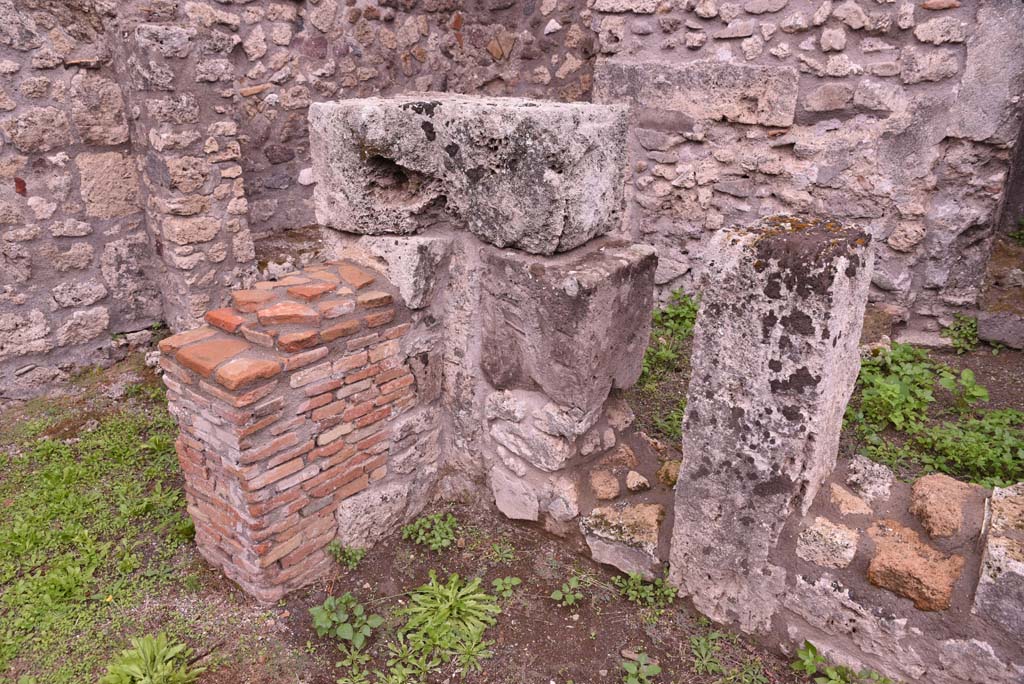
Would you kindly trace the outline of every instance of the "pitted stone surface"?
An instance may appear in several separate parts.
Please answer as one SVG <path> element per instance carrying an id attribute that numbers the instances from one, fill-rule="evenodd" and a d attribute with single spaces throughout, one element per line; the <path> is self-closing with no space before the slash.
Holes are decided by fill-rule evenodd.
<path id="1" fill-rule="evenodd" d="M 991 522 L 982 559 L 981 573 L 974 601 L 973 612 L 1001 626 L 1010 634 L 1019 635 L 1024 631 L 1024 483 L 1010 487 L 994 489 L 991 501 Z"/>
<path id="2" fill-rule="evenodd" d="M 432 92 L 386 99 L 374 98 L 315 104 L 310 108 L 311 136 L 315 175 L 320 179 L 315 190 L 318 221 L 337 229 L 372 234 L 391 233 L 410 234 L 437 221 L 446 211 L 481 239 L 499 247 L 514 247 L 531 253 L 548 254 L 572 249 L 619 226 L 622 207 L 622 171 L 625 149 L 625 108 L 519 100 L 510 98 L 472 98 Z"/>
<path id="3" fill-rule="evenodd" d="M 872 263 L 869 239 L 862 231 L 824 220 L 771 217 L 752 228 L 723 231 L 715 236 L 695 331 L 691 363 L 693 371 L 683 425 L 683 460 L 676 491 L 670 578 L 706 614 L 717 620 L 737 620 L 745 630 L 766 630 L 779 592 L 779 573 L 767 571 L 770 556 L 791 513 L 805 513 L 834 466 L 843 414 L 859 369 L 858 346 Z"/>

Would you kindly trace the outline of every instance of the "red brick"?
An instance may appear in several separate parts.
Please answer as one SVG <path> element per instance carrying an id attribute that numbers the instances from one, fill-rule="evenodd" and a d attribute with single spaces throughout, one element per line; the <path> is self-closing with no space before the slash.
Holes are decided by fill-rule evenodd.
<path id="1" fill-rule="evenodd" d="M 275 344 L 275 335 L 277 334 L 275 330 L 260 331 L 245 325 L 240 328 L 241 334 L 250 342 L 265 347 L 273 348 Z"/>
<path id="2" fill-rule="evenodd" d="M 308 396 L 314 396 L 325 392 L 329 392 L 339 388 L 343 384 L 340 379 L 333 378 L 314 383 L 303 387 L 303 392 Z"/>
<path id="3" fill-rule="evenodd" d="M 289 490 L 287 491 L 278 493 L 269 499 L 258 503 L 249 504 L 248 509 L 249 514 L 257 517 L 261 517 L 268 514 L 301 498 L 305 499 L 300 490 Z M 305 505 L 304 499 L 301 504 Z"/>
<path id="4" fill-rule="evenodd" d="M 368 437 L 359 442 L 355 445 L 358 450 L 366 450 L 381 442 L 390 438 L 389 434 L 385 429 Z"/>
<path id="5" fill-rule="evenodd" d="M 346 444 L 342 441 L 335 441 L 327 445 L 318 447 L 310 452 L 308 459 L 311 461 L 326 459 L 326 463 L 322 464 L 325 470 L 332 465 L 346 460 L 355 452 L 354 448 Z"/>
<path id="6" fill-rule="evenodd" d="M 389 305 L 392 301 L 392 297 L 389 293 L 378 291 L 367 291 L 357 295 L 356 300 L 358 306 L 362 308 L 377 308 Z"/>
<path id="7" fill-rule="evenodd" d="M 369 350 L 369 358 L 371 362 L 377 362 L 389 357 L 396 356 L 399 352 L 399 344 L 397 340 L 393 340 L 379 344 Z"/>
<path id="8" fill-rule="evenodd" d="M 195 384 L 195 378 L 185 369 L 173 361 L 173 359 L 169 356 L 161 354 L 159 364 L 166 374 L 172 375 L 180 381 L 186 384 Z"/>
<path id="9" fill-rule="evenodd" d="M 380 421 L 391 415 L 392 407 L 387 405 L 377 409 L 357 420 L 355 424 L 357 428 L 362 428 Z"/>
<path id="10" fill-rule="evenodd" d="M 340 399 L 351 397 L 367 389 L 372 387 L 372 380 L 368 378 L 349 385 L 338 390 L 336 397 Z"/>
<path id="11" fill-rule="evenodd" d="M 359 479 L 363 474 L 360 468 L 351 468 L 345 464 L 324 472 L 303 484 L 303 489 L 308 492 L 310 496 L 317 498 L 331 494 L 337 491 L 340 487 Z"/>
<path id="12" fill-rule="evenodd" d="M 268 415 L 253 423 L 238 430 L 238 434 L 239 438 L 243 439 L 257 433 L 271 425 L 279 419 L 279 415 L 273 414 L 275 415 Z"/>
<path id="13" fill-rule="evenodd" d="M 198 328 L 173 335 L 162 340 L 158 343 L 158 347 L 162 354 L 172 355 L 184 346 L 200 341 L 214 335 L 216 331 L 206 325 Z"/>
<path id="14" fill-rule="evenodd" d="M 296 445 L 301 441 L 299 435 L 292 433 L 288 433 L 269 442 L 261 447 L 248 450 L 242 452 L 239 458 L 239 463 L 243 465 L 257 462 L 267 458 L 283 450 Z"/>
<path id="15" fill-rule="evenodd" d="M 333 283 L 319 282 L 314 282 L 308 284 L 289 287 L 286 292 L 291 296 L 304 301 L 309 302 L 325 294 L 334 290 L 335 286 Z"/>
<path id="16" fill-rule="evenodd" d="M 381 385 L 408 374 L 409 372 L 407 368 L 400 366 L 398 367 L 389 369 L 379 374 L 375 379 L 375 383 Z"/>
<path id="17" fill-rule="evenodd" d="M 312 478 L 320 472 L 320 468 L 318 464 L 312 464 L 307 466 L 297 473 L 288 477 L 282 479 L 277 482 L 276 487 L 281 491 L 293 488 L 298 485 Z"/>
<path id="18" fill-rule="evenodd" d="M 343 420 L 348 420 L 346 409 L 348 402 L 341 400 L 325 405 L 313 411 L 310 417 L 315 421 L 320 421 L 325 418 L 336 416 L 340 414 L 345 413 Z M 325 396 L 332 397 L 329 394 Z"/>
<path id="19" fill-rule="evenodd" d="M 367 401 L 353 406 L 344 412 L 343 416 L 343 420 L 350 421 L 363 416 L 370 412 L 374 409 L 374 403 L 371 401 Z"/>
<path id="20" fill-rule="evenodd" d="M 311 557 L 331 542 L 336 535 L 336 531 L 333 527 L 311 539 L 294 551 L 280 559 L 281 567 L 285 569 L 297 568 L 304 568 L 310 563 Z"/>
<path id="21" fill-rule="evenodd" d="M 369 285 L 374 282 L 375 278 L 371 275 L 352 265 L 345 263 L 338 264 L 338 271 L 344 281 L 353 287 L 358 290 Z"/>
<path id="22" fill-rule="evenodd" d="M 386 477 L 388 470 L 386 465 L 382 465 L 369 473 L 369 479 L 371 483 L 376 482 Z"/>
<path id="23" fill-rule="evenodd" d="M 261 290 L 272 290 L 277 287 L 290 287 L 290 286 L 306 284 L 311 281 L 307 278 L 296 275 L 290 275 L 277 281 L 261 281 L 254 284 L 254 287 Z"/>
<path id="24" fill-rule="evenodd" d="M 360 329 L 360 323 L 358 320 L 349 320 L 324 329 L 320 333 L 321 339 L 325 342 L 329 342 L 339 338 L 351 335 Z"/>
<path id="25" fill-rule="evenodd" d="M 215 327 L 229 333 L 235 333 L 242 324 L 246 322 L 246 319 L 240 315 L 232 308 L 222 308 L 209 311 L 205 314 L 206 322 Z"/>
<path id="26" fill-rule="evenodd" d="M 350 384 L 373 376 L 380 372 L 380 368 L 376 363 L 363 369 L 350 374 L 346 376 L 345 381 L 346 384 Z"/>
<path id="27" fill-rule="evenodd" d="M 404 335 L 411 329 L 411 325 L 407 323 L 401 325 L 395 326 L 384 333 L 385 339 L 395 339 Z"/>
<path id="28" fill-rule="evenodd" d="M 355 310 L 355 301 L 352 299 L 332 299 L 319 302 L 317 306 L 319 311 L 324 318 L 329 319 L 333 319 L 352 312 Z"/>
<path id="29" fill-rule="evenodd" d="M 277 436 L 292 429 L 300 426 L 305 422 L 305 418 L 301 416 L 296 416 L 289 420 L 281 422 L 271 427 L 269 431 L 272 436 Z"/>
<path id="30" fill-rule="evenodd" d="M 204 391 L 226 403 L 231 407 L 238 409 L 248 406 L 264 398 L 274 391 L 277 386 L 277 381 L 273 380 L 265 384 L 247 390 L 241 394 L 231 394 L 214 385 L 204 382 L 200 382 L 200 386 Z M 235 412 L 224 413 L 224 407 L 218 407 L 217 410 L 228 417 L 236 424 L 241 424 L 245 422 L 251 417 L 251 413 Z"/>
<path id="31" fill-rule="evenodd" d="M 262 325 L 271 325 L 292 323 L 315 324 L 319 321 L 319 315 L 315 310 L 305 305 L 289 301 L 280 302 L 258 310 L 256 315 Z"/>
<path id="32" fill-rule="evenodd" d="M 277 361 L 272 360 L 246 357 L 240 357 L 227 362 L 217 370 L 215 378 L 220 384 L 233 391 L 262 379 L 269 379 L 281 372 L 282 365 Z"/>
<path id="33" fill-rule="evenodd" d="M 296 389 L 312 383 L 326 379 L 332 374 L 332 364 L 328 361 L 316 366 L 308 367 L 293 374 L 288 381 L 291 388 Z"/>
<path id="34" fill-rule="evenodd" d="M 259 417 L 280 411 L 284 404 L 284 397 L 278 396 L 254 406 L 252 410 L 254 415 Z"/>
<path id="35" fill-rule="evenodd" d="M 333 364 L 334 373 L 342 373 L 365 366 L 369 359 L 369 354 L 365 350 L 357 353 L 347 355 Z"/>
<path id="36" fill-rule="evenodd" d="M 324 280 L 337 284 L 340 283 L 340 277 L 337 273 L 332 271 L 326 266 L 314 266 L 305 270 L 304 275 L 308 277 Z"/>
<path id="37" fill-rule="evenodd" d="M 380 338 L 378 334 L 374 333 L 349 340 L 347 343 L 346 348 L 351 351 L 369 346 L 377 342 Z"/>
<path id="38" fill-rule="evenodd" d="M 410 374 L 406 374 L 406 375 L 381 385 L 379 388 L 382 394 L 389 394 L 401 388 L 411 386 L 414 382 L 414 377 Z"/>
<path id="39" fill-rule="evenodd" d="M 271 565 L 281 558 L 300 546 L 302 539 L 301 535 L 296 535 L 285 541 L 277 544 L 259 555 L 257 562 L 261 568 L 265 568 Z"/>
<path id="40" fill-rule="evenodd" d="M 303 331 L 281 334 L 278 338 L 277 345 L 278 349 L 287 352 L 295 352 L 315 347 L 319 342 L 319 335 L 317 330 L 313 329 L 308 329 Z"/>
<path id="41" fill-rule="evenodd" d="M 367 328 L 372 328 L 384 325 L 395 319 L 395 312 L 392 308 L 388 310 L 369 314 L 364 317 L 365 324 Z"/>
<path id="42" fill-rule="evenodd" d="M 266 461 L 262 466 L 266 468 L 273 468 L 296 457 L 305 456 L 314 448 L 315 444 L 313 440 L 309 440 L 292 449 L 288 450 L 275 455 Z"/>
<path id="43" fill-rule="evenodd" d="M 296 413 L 301 414 L 311 410 L 316 409 L 331 403 L 333 398 L 332 394 L 328 392 L 308 399 L 300 403 L 296 408 Z"/>
<path id="44" fill-rule="evenodd" d="M 281 357 L 286 371 L 292 371 L 301 368 L 317 361 L 328 355 L 329 351 L 328 347 L 321 347 L 289 356 Z"/>
<path id="45" fill-rule="evenodd" d="M 304 460 L 300 457 L 286 462 L 274 468 L 267 470 L 261 474 L 247 481 L 243 482 L 243 487 L 250 491 L 259 490 L 285 477 L 301 470 L 304 466 Z"/>
<path id="46" fill-rule="evenodd" d="M 238 311 L 250 313 L 255 311 L 268 303 L 275 298 L 275 294 L 269 290 L 236 290 L 231 293 L 233 304 Z"/>
<path id="47" fill-rule="evenodd" d="M 186 346 L 178 351 L 175 358 L 177 362 L 204 377 L 209 377 L 217 366 L 249 348 L 250 345 L 240 340 L 231 338 L 215 338 L 202 341 Z"/>
<path id="48" fill-rule="evenodd" d="M 360 478 L 352 482 L 337 490 L 334 495 L 335 502 L 339 502 L 367 488 L 369 484 L 368 475 L 364 474 Z"/>

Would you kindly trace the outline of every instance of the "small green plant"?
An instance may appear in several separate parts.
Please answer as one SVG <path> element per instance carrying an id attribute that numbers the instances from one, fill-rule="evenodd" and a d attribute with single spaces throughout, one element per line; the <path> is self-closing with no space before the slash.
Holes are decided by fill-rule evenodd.
<path id="1" fill-rule="evenodd" d="M 328 545 L 326 549 L 328 553 L 332 557 L 341 565 L 345 567 L 349 570 L 355 570 L 367 553 L 366 549 L 344 546 L 337 540 L 332 540 Z"/>
<path id="2" fill-rule="evenodd" d="M 426 546 L 433 551 L 438 552 L 449 548 L 455 543 L 459 528 L 457 519 L 450 513 L 444 514 L 436 513 L 427 516 L 423 516 L 402 528 L 402 539 L 411 541 L 416 544 Z"/>
<path id="3" fill-rule="evenodd" d="M 494 563 L 510 564 L 516 560 L 515 548 L 511 543 L 504 541 L 492 543 L 488 556 Z"/>
<path id="4" fill-rule="evenodd" d="M 661 669 L 659 665 L 651 661 L 649 657 L 646 653 L 641 652 L 637 654 L 635 661 L 624 661 L 620 664 L 623 671 L 623 684 L 650 684 L 657 675 L 661 673 Z"/>
<path id="5" fill-rule="evenodd" d="M 628 576 L 617 576 L 612 579 L 612 583 L 619 589 L 621 595 L 629 601 L 641 607 L 661 609 L 671 604 L 676 599 L 676 590 L 663 579 L 657 578 L 652 582 L 645 581 L 642 576 L 637 573 L 629 573 Z"/>
<path id="6" fill-rule="evenodd" d="M 764 673 L 764 669 L 762 663 L 756 659 L 752 659 L 747 661 L 740 667 L 731 668 L 727 674 L 717 682 L 719 684 L 768 684 L 769 680 Z"/>
<path id="7" fill-rule="evenodd" d="M 339 647 L 343 657 L 335 663 L 335 667 L 342 669 L 345 673 L 337 680 L 337 684 L 369 684 L 370 671 L 366 667 L 370 660 L 370 655 L 362 651 L 360 646 L 341 644 Z"/>
<path id="8" fill-rule="evenodd" d="M 645 351 L 639 385 L 646 389 L 651 389 L 669 373 L 678 369 L 683 343 L 692 336 L 699 305 L 699 297 L 692 297 L 676 289 L 665 307 L 655 310 L 652 315 L 652 327 L 649 345 Z"/>
<path id="9" fill-rule="evenodd" d="M 573 575 L 549 596 L 562 607 L 573 607 L 583 600 L 583 594 L 581 590 L 581 585 L 579 577 Z"/>
<path id="10" fill-rule="evenodd" d="M 960 314 L 954 314 L 954 321 L 950 326 L 941 331 L 941 335 L 950 339 L 952 345 L 957 354 L 963 354 L 976 348 L 979 342 L 978 333 L 978 323 L 976 318 Z"/>
<path id="11" fill-rule="evenodd" d="M 871 681 L 880 684 L 895 684 L 894 681 L 870 670 L 864 670 L 857 672 L 844 666 L 830 665 L 811 642 L 805 641 L 803 647 L 798 649 L 795 660 L 791 664 L 791 669 L 795 672 L 810 677 L 815 684 L 866 684 Z"/>
<path id="12" fill-rule="evenodd" d="M 492 643 L 483 639 L 486 629 L 496 623 L 496 617 L 501 611 L 494 596 L 488 594 L 480 588 L 481 578 L 466 581 L 453 573 L 445 583 L 438 581 L 435 571 L 431 571 L 428 583 L 414 590 L 409 596 L 409 605 L 397 613 L 406 618 L 406 623 L 399 631 L 417 657 L 428 662 L 455 659 L 464 673 L 470 670 L 479 670 L 479 660 L 492 656 L 489 648 Z"/>
<path id="13" fill-rule="evenodd" d="M 349 592 L 339 597 L 328 596 L 322 605 L 311 608 L 309 612 L 313 619 L 314 628 L 319 636 L 332 636 L 342 641 L 349 642 L 354 649 L 361 649 L 371 636 L 373 631 L 383 623 L 383 618 L 375 614 L 367 614 L 363 605 Z"/>
<path id="14" fill-rule="evenodd" d="M 719 642 L 725 635 L 717 630 L 705 635 L 698 635 L 690 637 L 691 652 L 693 657 L 693 669 L 698 674 L 723 674 L 725 670 L 718 658 L 720 647 Z"/>
<path id="15" fill-rule="evenodd" d="M 1018 220 L 1018 226 L 1020 226 L 1020 229 L 1009 233 L 1008 236 L 1020 246 L 1024 247 L 1024 216 Z"/>
<path id="16" fill-rule="evenodd" d="M 687 402 L 685 395 L 678 402 L 674 408 L 665 417 L 659 417 L 654 419 L 654 425 L 659 432 L 677 442 L 682 438 L 682 424 Z"/>
<path id="17" fill-rule="evenodd" d="M 131 641 L 132 647 L 121 652 L 107 667 L 107 673 L 99 679 L 99 684 L 193 684 L 206 668 L 190 668 L 188 663 L 192 652 L 183 644 L 170 642 L 164 632 L 154 636 L 148 635 Z"/>
<path id="18" fill-rule="evenodd" d="M 510 598 L 514 593 L 515 588 L 521 584 L 521 579 L 517 577 L 510 577 L 498 578 L 493 580 L 492 585 L 496 595 L 506 598 Z"/>

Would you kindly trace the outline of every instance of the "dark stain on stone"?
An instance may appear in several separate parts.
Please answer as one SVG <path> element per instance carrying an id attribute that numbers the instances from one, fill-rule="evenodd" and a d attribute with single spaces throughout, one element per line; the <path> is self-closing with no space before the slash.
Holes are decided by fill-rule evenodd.
<path id="1" fill-rule="evenodd" d="M 458 154 L 460 150 L 459 146 L 455 143 L 449 143 L 444 149 L 448 156 L 454 158 Z"/>
<path id="2" fill-rule="evenodd" d="M 767 497 L 786 493 L 790 490 L 793 483 L 791 479 L 782 475 L 777 475 L 754 486 L 753 492 L 756 496 Z"/>
<path id="3" fill-rule="evenodd" d="M 806 336 L 813 335 L 814 327 L 812 319 L 805 313 L 801 311 L 795 311 L 781 319 L 781 323 L 786 330 L 797 334 Z"/>
<path id="4" fill-rule="evenodd" d="M 820 381 L 820 377 L 812 375 L 809 371 L 807 367 L 801 367 L 784 380 L 770 380 L 770 386 L 773 393 L 801 392 L 806 388 L 816 386 Z"/>
<path id="5" fill-rule="evenodd" d="M 800 419 L 802 414 L 798 407 L 789 405 L 787 405 L 782 407 L 781 411 L 784 417 L 789 420 L 794 422 Z"/>
<path id="6" fill-rule="evenodd" d="M 436 133 L 434 127 L 432 123 L 428 121 L 424 121 L 420 124 L 428 141 L 434 141 L 436 138 Z"/>
<path id="7" fill-rule="evenodd" d="M 774 372 L 778 372 L 782 369 L 782 365 L 781 361 L 773 359 L 774 360 L 770 360 L 768 365 L 770 370 Z"/>
<path id="8" fill-rule="evenodd" d="M 419 101 L 401 104 L 401 108 L 415 112 L 415 113 L 432 117 L 434 114 L 435 109 L 441 105 L 441 103 L 437 101 Z"/>
<path id="9" fill-rule="evenodd" d="M 762 319 L 762 333 L 763 341 L 767 342 L 770 336 L 771 331 L 778 322 L 778 318 L 772 310 Z"/>
<path id="10" fill-rule="evenodd" d="M 473 183 L 477 183 L 481 180 L 485 173 L 485 169 L 481 167 L 475 167 L 466 170 L 466 175 L 469 180 Z"/>

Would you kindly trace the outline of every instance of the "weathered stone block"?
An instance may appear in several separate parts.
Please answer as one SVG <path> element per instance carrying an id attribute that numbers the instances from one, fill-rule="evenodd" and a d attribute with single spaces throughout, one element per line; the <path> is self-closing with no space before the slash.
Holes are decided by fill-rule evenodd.
<path id="1" fill-rule="evenodd" d="M 710 241 L 702 301 L 694 334 L 691 381 L 683 429 L 684 459 L 677 484 L 670 579 L 693 599 L 699 610 L 718 620 L 737 620 L 743 630 L 766 630 L 779 589 L 779 568 L 772 569 L 769 558 L 790 515 L 799 509 L 804 514 L 834 465 L 843 413 L 859 368 L 858 346 L 872 263 L 868 236 L 854 228 L 844 228 L 830 221 L 772 217 L 752 228 L 721 231 Z"/>
<path id="2" fill-rule="evenodd" d="M 1008 634 L 1019 635 L 1024 631 L 1024 484 L 1018 484 L 1007 488 L 996 488 L 993 492 L 991 502 L 991 522 L 982 559 L 982 567 L 972 612 L 1005 630 Z"/>
<path id="3" fill-rule="evenodd" d="M 612 387 L 629 388 L 639 376 L 644 348 L 647 343 L 656 259 L 651 247 L 600 241 L 570 255 L 544 260 L 524 254 L 487 249 L 482 252 L 486 272 L 481 300 L 483 327 L 480 362 L 485 375 L 495 389 L 539 389 L 564 409 L 574 409 L 588 415 L 602 407 Z"/>
<path id="4" fill-rule="evenodd" d="M 610 506 L 595 508 L 590 515 L 581 518 L 580 526 L 595 561 L 611 565 L 624 572 L 635 572 L 652 581 L 657 575 L 660 564 L 657 554 L 660 528 L 665 512 L 660 504 L 639 504 Z"/>
<path id="5" fill-rule="evenodd" d="M 630 102 L 641 108 L 660 111 L 693 120 L 724 120 L 738 123 L 785 127 L 793 124 L 798 92 L 798 71 L 795 67 L 736 64 L 731 62 L 699 61 L 676 65 L 650 62 L 628 63 L 599 61 L 595 69 L 595 102 Z"/>
<path id="6" fill-rule="evenodd" d="M 311 146 L 317 183 L 314 194 L 318 221 L 337 229 L 368 234 L 413 233 L 450 213 L 481 239 L 501 247 L 511 246 L 533 253 L 550 254 L 571 249 L 618 226 L 622 207 L 622 169 L 625 158 L 625 117 L 623 107 L 537 102 L 507 98 L 476 98 L 431 93 L 387 99 L 373 98 L 314 104 L 310 109 Z"/>
<path id="7" fill-rule="evenodd" d="M 875 543 L 875 554 L 868 567 L 868 578 L 871 583 L 913 600 L 916 608 L 927 611 L 945 610 L 950 606 L 954 584 L 959 578 L 964 565 L 964 557 L 957 555 L 947 556 L 923 542 L 916 532 L 891 520 L 884 520 L 873 524 L 868 533 Z"/>

